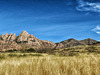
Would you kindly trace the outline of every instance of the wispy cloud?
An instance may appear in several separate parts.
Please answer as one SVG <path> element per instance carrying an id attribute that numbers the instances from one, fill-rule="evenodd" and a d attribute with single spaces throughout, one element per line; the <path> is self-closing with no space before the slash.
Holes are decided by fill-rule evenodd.
<path id="1" fill-rule="evenodd" d="M 78 6 L 75 8 L 79 11 L 85 11 L 96 12 L 100 12 L 100 2 L 94 2 L 96 3 L 92 2 L 86 2 L 83 0 L 78 0 Z"/>
<path id="2" fill-rule="evenodd" d="M 100 34 L 100 25 L 97 26 L 93 29 L 91 30 L 97 33 L 98 34 Z"/>

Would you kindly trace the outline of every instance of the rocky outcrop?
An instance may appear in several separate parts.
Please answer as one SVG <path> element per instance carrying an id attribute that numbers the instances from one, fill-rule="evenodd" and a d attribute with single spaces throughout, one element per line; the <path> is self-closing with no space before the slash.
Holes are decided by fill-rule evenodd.
<path id="1" fill-rule="evenodd" d="M 9 35 L 7 32 L 4 36 L 4 33 L 2 36 L 2 40 L 7 41 L 7 39 Z"/>
<path id="2" fill-rule="evenodd" d="M 17 44 L 17 43 L 13 41 L 7 42 L 0 40 L 0 51 L 1 51 L 14 50 L 14 49 L 19 50 L 21 49 L 21 46 Z"/>
<path id="3" fill-rule="evenodd" d="M 41 40 L 42 44 L 42 48 L 45 49 L 55 49 L 56 45 L 54 42 L 47 41 L 45 40 Z"/>
<path id="4" fill-rule="evenodd" d="M 17 41 L 19 43 L 23 42 L 21 43 L 23 43 L 28 41 L 28 37 L 31 36 L 27 33 L 29 32 L 24 31 L 18 36 Z"/>
<path id="5" fill-rule="evenodd" d="M 15 41 L 17 37 L 15 34 L 11 33 L 10 36 L 7 32 L 4 36 L 4 33 L 1 37 L 2 40 L 5 41 Z"/>
<path id="6" fill-rule="evenodd" d="M 28 32 L 24 31 L 18 36 L 17 41 L 17 43 L 22 45 L 23 44 L 29 46 L 27 48 L 42 49 L 41 48 L 42 44 L 40 40 L 37 38 L 33 36 L 35 35 L 30 35 Z"/>
<path id="7" fill-rule="evenodd" d="M 64 46 L 62 43 L 56 43 L 56 49 L 60 49 L 65 47 Z"/>
<path id="8" fill-rule="evenodd" d="M 87 39 L 81 40 L 81 42 L 87 45 L 91 45 L 96 43 L 99 42 L 90 38 Z"/>
<path id="9" fill-rule="evenodd" d="M 7 32 L 4 36 L 4 33 L 1 37 L 0 35 L 0 50 L 3 51 L 16 49 L 17 50 L 21 49 L 21 46 L 16 43 L 16 40 L 17 36 L 15 34 L 11 33 L 10 36 Z"/>
<path id="10" fill-rule="evenodd" d="M 11 41 L 16 41 L 17 37 L 15 34 L 11 34 L 10 42 Z"/>

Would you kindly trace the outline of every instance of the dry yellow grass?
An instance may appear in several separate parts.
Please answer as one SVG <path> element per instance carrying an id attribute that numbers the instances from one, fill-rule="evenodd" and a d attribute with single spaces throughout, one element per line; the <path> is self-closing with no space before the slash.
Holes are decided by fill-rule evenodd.
<path id="1" fill-rule="evenodd" d="M 0 61 L 0 75 L 100 75 L 100 56 L 98 55 L 80 55 L 82 56 L 66 57 L 61 57 L 51 56 L 35 57 L 30 56 L 18 58 L 17 57 L 4 59 Z"/>

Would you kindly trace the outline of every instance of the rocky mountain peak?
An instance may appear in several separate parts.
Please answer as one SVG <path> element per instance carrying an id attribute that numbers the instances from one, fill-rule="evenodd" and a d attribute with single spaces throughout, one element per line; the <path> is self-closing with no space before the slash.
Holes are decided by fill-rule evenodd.
<path id="1" fill-rule="evenodd" d="M 17 39 L 17 42 L 23 42 L 28 41 L 28 37 L 31 35 L 26 31 L 23 31 L 19 36 Z"/>
<path id="2" fill-rule="evenodd" d="M 12 36 L 14 34 L 12 33 L 11 32 L 9 36 Z"/>
<path id="3" fill-rule="evenodd" d="M 4 33 L 2 36 L 2 40 L 6 41 L 9 35 L 7 32 L 4 36 Z"/>
<path id="4" fill-rule="evenodd" d="M 10 34 L 6 33 L 5 36 L 8 36 Z"/>
<path id="5" fill-rule="evenodd" d="M 26 31 L 22 31 L 24 32 L 21 32 L 19 36 L 25 36 L 26 34 L 26 36 L 30 34 Z"/>
<path id="6" fill-rule="evenodd" d="M 2 36 L 3 38 L 4 34 L 2 34 Z"/>

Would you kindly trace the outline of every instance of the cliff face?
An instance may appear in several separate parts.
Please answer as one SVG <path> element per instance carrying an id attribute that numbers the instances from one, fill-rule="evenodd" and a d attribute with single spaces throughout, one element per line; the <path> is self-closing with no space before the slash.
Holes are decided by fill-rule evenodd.
<path id="1" fill-rule="evenodd" d="M 16 40 L 17 36 L 15 34 L 11 33 L 10 36 L 7 32 L 4 36 L 4 33 L 1 37 L 0 35 L 0 51 L 13 50 L 14 49 L 18 50 L 21 49 L 21 46 L 16 43 Z"/>
<path id="2" fill-rule="evenodd" d="M 16 50 L 25 49 L 33 48 L 36 49 L 42 49 L 40 50 L 45 49 L 58 49 L 70 47 L 74 46 L 83 45 L 91 45 L 98 42 L 98 41 L 88 38 L 90 39 L 87 39 L 79 41 L 75 39 L 71 38 L 73 39 L 70 39 L 63 41 L 59 43 L 56 43 L 44 40 L 41 40 L 37 38 L 33 35 L 30 35 L 28 32 L 24 31 L 18 36 L 16 36 L 16 35 L 12 33 L 10 34 L 6 33 L 4 36 L 4 34 L 0 36 L 0 51 L 4 51 L 16 49 Z"/>
<path id="3" fill-rule="evenodd" d="M 54 49 L 56 46 L 57 45 L 53 42 L 48 41 L 44 40 L 41 40 L 42 44 L 42 48 L 45 49 Z"/>
<path id="4" fill-rule="evenodd" d="M 16 34 L 11 33 L 10 36 L 7 32 L 4 36 L 4 33 L 1 37 L 0 35 L 0 50 L 3 51 L 17 49 L 15 50 L 24 49 L 22 48 L 26 49 L 30 48 L 39 49 L 54 49 L 56 46 L 57 45 L 53 42 L 42 40 L 41 40 L 37 38 L 33 36 L 35 35 L 30 35 L 28 32 L 24 31 L 18 36 L 14 35 Z"/>

